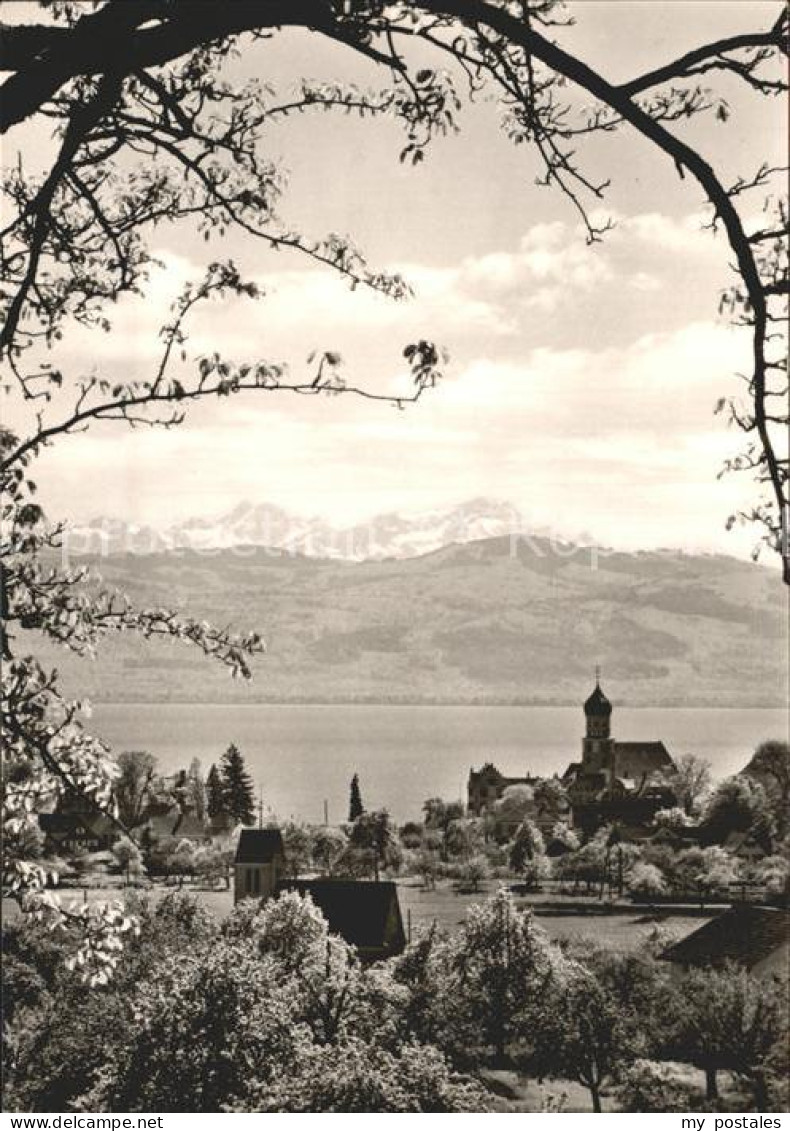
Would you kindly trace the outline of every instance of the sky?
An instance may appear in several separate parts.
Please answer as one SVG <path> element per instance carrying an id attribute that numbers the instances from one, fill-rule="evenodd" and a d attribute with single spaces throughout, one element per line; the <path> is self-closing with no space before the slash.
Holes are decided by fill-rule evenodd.
<path id="1" fill-rule="evenodd" d="M 221 514 L 244 500 L 273 503 L 343 525 L 382 511 L 418 511 L 483 496 L 512 501 L 535 526 L 628 548 L 666 546 L 747 554 L 755 533 L 724 531 L 727 516 L 754 495 L 749 479 L 716 475 L 743 439 L 712 412 L 717 398 L 739 390 L 736 372 L 748 366 L 749 342 L 718 315 L 719 292 L 731 279 L 726 243 L 702 228 L 707 218 L 699 190 L 637 136 L 619 132 L 578 147 L 584 170 L 613 184 L 595 210 L 616 223 L 602 244 L 589 247 L 567 199 L 534 184 L 539 168 L 534 153 L 511 146 L 499 131 L 496 105 L 484 101 L 463 111 L 460 135 L 438 142 L 417 169 L 398 164 L 402 135 L 394 122 L 362 122 L 322 114 L 273 127 L 266 145 L 291 171 L 282 211 L 288 222 L 318 236 L 331 230 L 351 235 L 376 267 L 401 270 L 415 289 L 415 299 L 399 304 L 359 290 L 353 293 L 331 273 L 288 254 L 274 255 L 238 236 L 205 245 L 188 226 L 154 232 L 153 243 L 164 268 L 153 273 L 143 299 L 119 303 L 110 335 L 76 331 L 59 347 L 65 372 L 113 377 L 145 376 L 157 355 L 157 329 L 177 291 L 215 258 L 230 256 L 267 291 L 264 300 L 211 304 L 194 321 L 187 364 L 206 349 L 238 361 L 288 360 L 294 377 L 308 372 L 306 358 L 312 349 L 340 351 L 348 381 L 382 393 L 405 391 L 403 345 L 423 336 L 447 346 L 450 357 L 443 383 L 406 412 L 367 401 L 252 394 L 195 406 L 179 430 L 126 430 L 110 423 L 61 441 L 39 457 L 34 474 L 49 514 L 82 521 L 100 514 L 161 526 L 189 516 Z M 770 26 L 779 6 L 759 0 L 582 0 L 569 6 L 578 23 L 560 34 L 562 44 L 618 82 L 720 35 Z M 765 161 L 783 163 L 784 108 L 717 79 L 734 115 L 724 126 L 707 116 L 682 130 L 731 181 Z M 238 67 L 288 89 L 302 76 L 372 83 L 381 78 L 374 65 L 306 33 L 287 32 L 247 53 Z"/>

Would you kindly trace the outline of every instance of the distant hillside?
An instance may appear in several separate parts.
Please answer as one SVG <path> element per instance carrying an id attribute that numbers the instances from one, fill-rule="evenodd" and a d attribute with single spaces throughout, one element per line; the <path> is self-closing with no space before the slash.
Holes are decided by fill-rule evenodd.
<path id="1" fill-rule="evenodd" d="M 212 622 L 262 630 L 269 654 L 257 663 L 253 685 L 235 682 L 188 646 L 148 642 L 129 636 L 107 639 L 96 662 L 76 660 L 61 649 L 43 648 L 39 654 L 59 667 L 69 690 L 102 701 L 373 701 L 575 703 L 595 664 L 601 664 L 608 681 L 626 690 L 621 702 L 646 705 L 780 706 L 787 702 L 787 597 L 776 571 L 722 556 L 693 556 L 655 552 L 610 554 L 591 567 L 591 551 L 567 545 L 560 554 L 540 537 L 514 544 L 505 536 L 449 547 L 408 560 L 351 562 L 299 557 L 251 546 L 201 554 L 192 551 L 111 557 L 90 563 L 138 603 L 165 604 Z"/>

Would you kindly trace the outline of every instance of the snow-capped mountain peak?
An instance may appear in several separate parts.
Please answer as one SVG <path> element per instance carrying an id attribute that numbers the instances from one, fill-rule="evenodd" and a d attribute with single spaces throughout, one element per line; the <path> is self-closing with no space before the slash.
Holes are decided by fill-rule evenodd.
<path id="1" fill-rule="evenodd" d="M 451 544 L 509 535 L 524 531 L 524 519 L 516 507 L 504 500 L 476 498 L 457 505 L 412 513 L 394 512 L 381 513 L 349 527 L 337 527 L 318 516 L 297 515 L 271 503 L 240 502 L 225 513 L 211 517 L 190 517 L 159 531 L 149 525 L 137 525 L 102 516 L 70 529 L 69 540 L 73 552 L 102 554 L 127 553 L 157 553 L 172 549 L 204 550 L 256 545 L 304 556 L 358 561 L 415 557 Z"/>

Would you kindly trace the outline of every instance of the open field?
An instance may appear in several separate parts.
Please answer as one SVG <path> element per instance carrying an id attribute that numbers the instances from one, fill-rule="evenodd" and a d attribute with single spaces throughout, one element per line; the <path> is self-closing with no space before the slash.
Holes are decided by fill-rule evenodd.
<path id="1" fill-rule="evenodd" d="M 519 898 L 518 905 L 531 904 L 540 924 L 552 939 L 561 940 L 588 938 L 609 949 L 621 951 L 636 951 L 644 945 L 647 933 L 656 920 L 639 907 L 626 914 L 548 914 L 543 912 L 540 902 Z M 402 913 L 407 924 L 411 914 L 412 929 L 434 922 L 451 929 L 462 923 L 468 907 L 483 900 L 495 890 L 495 884 L 487 884 L 477 893 L 458 893 L 448 886 L 437 886 L 437 890 L 425 890 L 415 881 L 406 880 L 398 885 Z M 684 937 L 708 919 L 690 913 L 686 915 L 669 915 L 660 919 L 661 923 L 675 937 Z"/>
<path id="2" fill-rule="evenodd" d="M 657 920 L 644 909 L 634 908 L 633 913 L 604 914 L 596 913 L 594 904 L 590 914 L 548 914 L 543 912 L 540 900 L 518 898 L 519 905 L 529 903 L 533 906 L 540 925 L 553 940 L 566 940 L 586 938 L 609 949 L 624 952 L 640 950 L 644 945 L 647 934 Z M 435 890 L 425 890 L 417 879 L 405 879 L 397 884 L 405 928 L 415 930 L 434 923 L 451 930 L 462 924 L 468 907 L 485 899 L 497 888 L 494 882 L 486 883 L 478 893 L 454 891 L 449 884 L 439 884 Z M 222 919 L 231 911 L 233 904 L 232 890 L 203 890 L 185 886 L 182 890 L 195 894 L 213 915 Z M 671 914 L 660 918 L 661 925 L 675 938 L 683 937 L 707 921 L 713 915 L 701 916 L 691 911 L 687 914 Z M 93 902 L 123 898 L 127 889 L 119 887 L 80 889 L 63 889 L 61 893 L 64 903 L 72 900 Z M 158 899 L 176 888 L 157 884 L 138 891 L 148 897 Z M 2 906 L 4 922 L 13 921 L 19 913 L 14 901 L 3 899 Z"/>

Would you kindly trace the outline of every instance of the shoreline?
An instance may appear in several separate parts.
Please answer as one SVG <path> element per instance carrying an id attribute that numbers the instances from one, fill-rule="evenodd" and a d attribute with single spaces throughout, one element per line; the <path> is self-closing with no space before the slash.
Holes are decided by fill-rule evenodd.
<path id="1" fill-rule="evenodd" d="M 579 702 L 539 702 L 520 700 L 503 700 L 474 702 L 450 700 L 425 700 L 333 699 L 329 700 L 297 699 L 242 701 L 209 701 L 198 699 L 139 700 L 135 699 L 111 700 L 90 699 L 91 709 L 110 707 L 195 707 L 245 709 L 258 709 L 262 707 L 307 707 L 311 708 L 344 707 L 368 707 L 450 709 L 478 709 L 511 708 L 538 710 L 555 710 L 580 709 Z M 742 706 L 725 706 L 715 701 L 690 704 L 682 702 L 644 703 L 631 703 L 623 701 L 617 703 L 618 710 L 642 710 L 647 711 L 666 710 L 738 712 L 753 711 L 786 711 L 788 703 L 753 704 Z"/>

